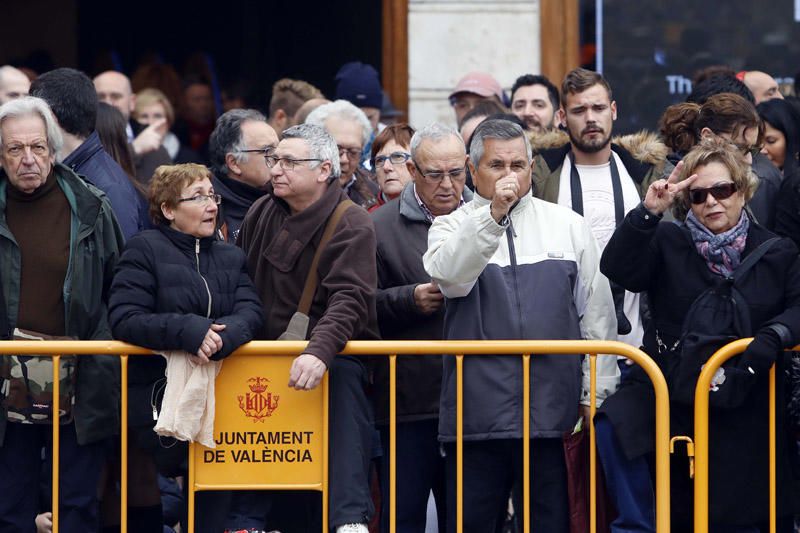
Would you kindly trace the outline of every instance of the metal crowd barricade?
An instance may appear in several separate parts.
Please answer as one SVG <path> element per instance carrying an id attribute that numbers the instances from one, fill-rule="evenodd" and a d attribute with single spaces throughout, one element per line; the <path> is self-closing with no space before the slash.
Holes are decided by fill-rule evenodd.
<path id="1" fill-rule="evenodd" d="M 521 357 L 523 366 L 523 479 L 523 532 L 530 533 L 530 356 L 538 354 L 589 354 L 591 374 L 591 417 L 595 415 L 596 355 L 619 355 L 629 358 L 642 367 L 654 385 L 656 406 L 655 453 L 656 532 L 666 533 L 670 531 L 669 492 L 669 402 L 666 383 L 656 363 L 641 351 L 629 345 L 612 341 L 351 341 L 341 354 L 365 356 L 389 356 L 390 390 L 390 532 L 395 533 L 396 515 L 396 390 L 397 356 L 402 355 L 452 355 L 456 357 L 457 391 L 457 531 L 463 531 L 463 357 L 485 354 Z M 115 341 L 0 341 L 0 355 L 48 355 L 53 357 L 54 395 L 54 411 L 58 412 L 59 376 L 59 358 L 63 355 L 119 355 L 121 362 L 121 491 L 120 514 L 122 533 L 127 530 L 127 394 L 128 356 L 133 355 L 150 355 L 150 350 Z M 323 532 L 327 529 L 328 460 L 327 437 L 327 378 L 317 390 L 321 398 L 322 429 L 318 438 L 322 447 L 319 483 L 298 483 L 224 482 L 196 483 L 202 468 L 198 459 L 207 449 L 194 444 L 190 447 L 189 506 L 189 532 L 193 531 L 194 517 L 194 493 L 201 490 L 254 489 L 309 489 L 322 491 Z M 290 341 L 254 341 L 238 349 L 232 358 L 227 359 L 217 380 L 218 387 L 224 377 L 252 367 L 250 356 L 297 356 L 303 352 L 307 343 Z M 596 533 L 596 485 L 597 467 L 594 425 L 589 423 L 590 439 L 590 533 Z M 53 451 L 52 502 L 58 502 L 59 468 L 58 456 L 59 424 L 53 424 Z M 278 401 L 261 397 L 252 408 L 277 409 Z M 253 394 L 263 395 L 261 376 L 254 376 L 256 389 L 250 389 Z M 58 533 L 58 504 L 53 504 L 53 533 Z M 276 376 L 278 381 L 288 380 L 288 365 L 285 374 Z M 238 398 L 246 407 L 250 409 L 249 399 Z M 298 397 L 310 393 L 296 392 Z M 217 414 L 222 412 L 218 401 Z"/>
<path id="2" fill-rule="evenodd" d="M 708 533 L 709 527 L 709 419 L 710 385 L 715 372 L 728 360 L 742 353 L 753 339 L 751 337 L 734 341 L 722 347 L 712 355 L 703 367 L 696 386 L 694 414 L 695 418 L 694 439 L 695 457 L 694 500 L 694 533 Z M 776 369 L 773 363 L 769 373 L 768 407 L 769 411 L 769 525 L 770 533 L 775 533 L 777 525 L 776 458 Z"/>
<path id="3" fill-rule="evenodd" d="M 396 533 L 396 369 L 398 355 L 450 354 L 456 357 L 457 405 L 456 433 L 457 495 L 457 531 L 463 531 L 463 357 L 487 354 L 522 357 L 523 368 L 523 533 L 530 533 L 530 356 L 537 354 L 589 354 L 591 375 L 591 417 L 595 415 L 596 365 L 597 355 L 619 355 L 629 358 L 642 367 L 654 385 L 656 401 L 655 455 L 656 461 L 656 532 L 668 533 L 670 529 L 669 493 L 669 401 L 666 382 L 657 364 L 643 352 L 629 345 L 614 341 L 539 341 L 351 341 L 342 353 L 352 355 L 389 355 L 390 389 L 390 533 Z M 594 426 L 590 423 L 590 533 L 596 533 L 597 527 L 596 473 L 597 465 Z"/>
<path id="4" fill-rule="evenodd" d="M 0 355 L 33 355 L 50 356 L 53 360 L 53 413 L 59 413 L 60 378 L 60 357 L 66 355 L 100 355 L 119 356 L 121 368 L 121 383 L 127 384 L 129 355 L 149 355 L 153 351 L 117 341 L 2 341 L 0 345 Z M 120 519 L 124 533 L 127 522 L 127 445 L 128 435 L 127 420 L 128 392 L 126 386 L 121 386 L 121 412 L 122 416 L 120 424 L 121 458 L 120 485 L 121 496 Z M 52 515 L 53 533 L 59 532 L 59 450 L 60 424 L 54 423 L 52 427 L 52 500 L 53 504 Z"/>

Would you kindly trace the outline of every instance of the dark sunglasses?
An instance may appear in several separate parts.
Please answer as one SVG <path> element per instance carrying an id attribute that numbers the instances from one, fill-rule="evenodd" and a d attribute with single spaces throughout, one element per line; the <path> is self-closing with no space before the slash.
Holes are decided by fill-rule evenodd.
<path id="1" fill-rule="evenodd" d="M 726 199 L 733 195 L 737 190 L 736 185 L 732 182 L 728 182 L 726 183 L 720 183 L 707 188 L 690 189 L 688 192 L 689 199 L 692 204 L 701 204 L 705 202 L 709 193 L 717 200 L 721 200 Z"/>

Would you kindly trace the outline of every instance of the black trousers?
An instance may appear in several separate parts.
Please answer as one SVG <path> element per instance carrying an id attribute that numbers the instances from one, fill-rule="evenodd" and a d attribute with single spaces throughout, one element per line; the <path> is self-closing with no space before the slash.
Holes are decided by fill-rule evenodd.
<path id="1" fill-rule="evenodd" d="M 499 439 L 482 441 L 464 441 L 464 466 L 463 503 L 464 533 L 489 533 L 496 530 L 498 518 L 506 509 L 512 489 L 521 491 L 523 475 L 522 439 Z M 537 533 L 569 533 L 569 515 L 566 470 L 562 439 L 558 438 L 531 439 L 530 487 L 531 517 L 531 531 Z M 456 445 L 448 442 L 445 446 L 447 487 L 447 533 L 456 533 Z M 515 513 L 522 524 L 523 509 L 515 509 Z M 522 501 L 521 493 L 515 500 Z"/>

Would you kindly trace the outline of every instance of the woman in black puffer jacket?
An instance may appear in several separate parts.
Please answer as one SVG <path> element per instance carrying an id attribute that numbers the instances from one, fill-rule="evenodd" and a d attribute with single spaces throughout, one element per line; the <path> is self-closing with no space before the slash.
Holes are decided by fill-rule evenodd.
<path id="1" fill-rule="evenodd" d="M 202 165 L 184 164 L 158 167 L 149 188 L 150 213 L 158 229 L 141 232 L 129 241 L 117 267 L 110 294 L 109 317 L 114 338 L 159 351 L 183 350 L 196 365 L 222 359 L 253 338 L 263 321 L 261 304 L 246 270 L 245 254 L 238 248 L 215 238 L 219 198 L 213 191 L 210 172 Z M 129 377 L 129 425 L 131 429 L 129 447 L 129 471 L 136 474 L 131 479 L 129 506 L 138 508 L 129 513 L 129 531 L 162 531 L 160 502 L 153 451 L 158 450 L 158 440 L 152 429 L 159 396 L 163 389 L 166 364 L 162 357 L 131 357 Z"/>

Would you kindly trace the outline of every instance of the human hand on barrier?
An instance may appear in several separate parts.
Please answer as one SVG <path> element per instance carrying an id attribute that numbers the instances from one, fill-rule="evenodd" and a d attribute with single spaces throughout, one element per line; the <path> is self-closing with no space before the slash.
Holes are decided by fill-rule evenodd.
<path id="1" fill-rule="evenodd" d="M 212 355 L 222 349 L 223 343 L 221 336 L 217 333 L 224 330 L 226 326 L 223 324 L 211 324 L 196 354 L 191 356 L 190 359 L 196 364 L 201 364 L 208 363 Z"/>
<path id="2" fill-rule="evenodd" d="M 696 173 L 682 181 L 679 181 L 680 174 L 683 166 L 683 161 L 679 161 L 668 178 L 658 180 L 650 184 L 643 202 L 645 208 L 653 214 L 660 215 L 670 208 L 678 194 L 681 191 L 689 187 L 697 177 Z"/>
<path id="3" fill-rule="evenodd" d="M 53 524 L 52 523 L 52 512 L 46 512 L 40 514 L 36 516 L 35 520 L 36 530 L 37 533 L 51 533 Z"/>
<path id="4" fill-rule="evenodd" d="M 298 390 L 311 390 L 317 387 L 321 381 L 327 369 L 326 364 L 320 359 L 312 354 L 304 353 L 294 359 L 292 363 L 288 385 Z"/>
<path id="5" fill-rule="evenodd" d="M 414 289 L 414 298 L 416 306 L 422 314 L 429 315 L 437 311 L 441 308 L 444 298 L 438 286 L 434 283 L 424 283 L 417 285 Z"/>

